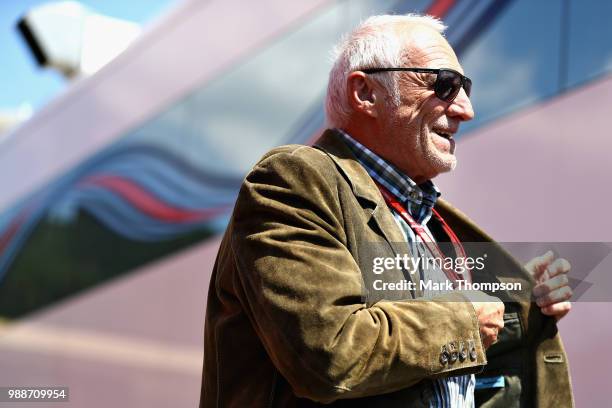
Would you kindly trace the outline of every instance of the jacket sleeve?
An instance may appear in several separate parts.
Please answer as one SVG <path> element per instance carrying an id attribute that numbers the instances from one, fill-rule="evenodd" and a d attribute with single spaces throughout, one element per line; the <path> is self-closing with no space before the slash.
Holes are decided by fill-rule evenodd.
<path id="1" fill-rule="evenodd" d="M 486 362 L 474 309 L 461 295 L 453 293 L 447 296 L 454 302 L 436 301 L 382 301 L 368 307 L 361 301 L 362 283 L 359 267 L 346 247 L 343 224 L 352 220 L 343 220 L 336 184 L 339 177 L 331 161 L 312 149 L 303 147 L 297 151 L 277 153 L 261 160 L 247 177 L 241 189 L 229 230 L 243 306 L 271 359 L 298 396 L 322 402 L 380 394 L 408 387 L 426 378 L 479 371 Z M 474 342 L 477 359 L 442 365 L 440 361 L 441 347 L 452 340 L 469 340 Z"/>

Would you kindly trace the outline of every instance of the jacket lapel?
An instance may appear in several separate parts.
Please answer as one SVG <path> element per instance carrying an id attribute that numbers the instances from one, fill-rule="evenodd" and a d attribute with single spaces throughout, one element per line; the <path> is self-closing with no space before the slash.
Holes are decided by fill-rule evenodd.
<path id="1" fill-rule="evenodd" d="M 323 134 L 313 146 L 325 152 L 336 164 L 340 171 L 348 181 L 354 194 L 361 203 L 363 208 L 370 216 L 370 222 L 375 225 L 390 246 L 394 254 L 402 256 L 411 253 L 403 235 L 391 212 L 388 208 L 378 188 L 370 176 L 343 141 L 337 131 L 328 129 Z M 407 273 L 409 280 L 411 276 Z M 418 296 L 421 291 L 417 291 Z"/>

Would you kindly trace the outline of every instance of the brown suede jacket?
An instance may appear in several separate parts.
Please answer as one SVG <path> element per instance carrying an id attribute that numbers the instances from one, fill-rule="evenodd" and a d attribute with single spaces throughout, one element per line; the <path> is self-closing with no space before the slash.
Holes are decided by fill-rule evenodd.
<path id="1" fill-rule="evenodd" d="M 458 293 L 450 293 L 433 301 L 415 300 L 409 290 L 392 297 L 366 291 L 372 265 L 363 247 L 378 242 L 379 256 L 390 257 L 409 251 L 399 228 L 375 184 L 334 131 L 327 130 L 313 147 L 294 145 L 274 149 L 261 159 L 245 179 L 219 251 L 209 287 L 205 324 L 204 364 L 200 406 L 205 407 L 311 407 L 323 405 L 361 407 L 425 407 L 432 392 L 432 378 L 472 373 L 484 376 L 504 375 L 506 387 L 477 390 L 476 405 L 486 407 L 573 407 L 567 360 L 554 320 L 542 315 L 536 305 L 519 301 L 506 303 L 505 325 L 498 342 L 484 353 L 474 308 Z M 490 238 L 454 207 L 440 199 L 436 207 L 463 242 L 491 242 Z M 496 276 L 475 276 L 474 281 L 504 281 L 504 276 L 522 276 L 528 284 L 531 279 L 519 264 L 500 248 L 501 268 Z M 458 345 L 470 345 L 469 357 L 444 361 L 440 354 Z M 399 277 L 384 273 L 382 279 L 395 280 Z"/>

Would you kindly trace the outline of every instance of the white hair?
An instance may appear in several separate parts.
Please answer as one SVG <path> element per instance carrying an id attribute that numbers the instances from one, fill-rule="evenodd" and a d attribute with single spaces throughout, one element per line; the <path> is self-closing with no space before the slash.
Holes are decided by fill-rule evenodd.
<path id="1" fill-rule="evenodd" d="M 334 49 L 333 54 L 334 63 L 329 76 L 325 107 L 327 122 L 328 127 L 343 127 L 346 123 L 352 112 L 347 96 L 347 77 L 351 72 L 362 69 L 381 67 L 401 67 L 403 62 L 404 51 L 395 30 L 396 24 L 417 23 L 430 27 L 442 35 L 446 27 L 439 19 L 427 15 L 407 14 L 405 15 L 382 15 L 369 17 L 342 39 Z M 399 106 L 400 98 L 396 75 L 379 75 L 376 79 L 388 92 L 395 106 Z"/>

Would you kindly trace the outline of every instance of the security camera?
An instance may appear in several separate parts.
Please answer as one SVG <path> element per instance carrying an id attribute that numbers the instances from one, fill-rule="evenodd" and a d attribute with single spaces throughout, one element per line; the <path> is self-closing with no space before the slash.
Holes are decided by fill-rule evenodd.
<path id="1" fill-rule="evenodd" d="M 66 2 L 51 3 L 36 7 L 27 12 L 17 23 L 17 28 L 25 40 L 39 66 L 55 68 L 69 78 L 84 74 L 91 74 L 124 50 L 140 32 L 140 27 L 134 23 L 93 13 L 79 3 L 70 1 Z"/>

